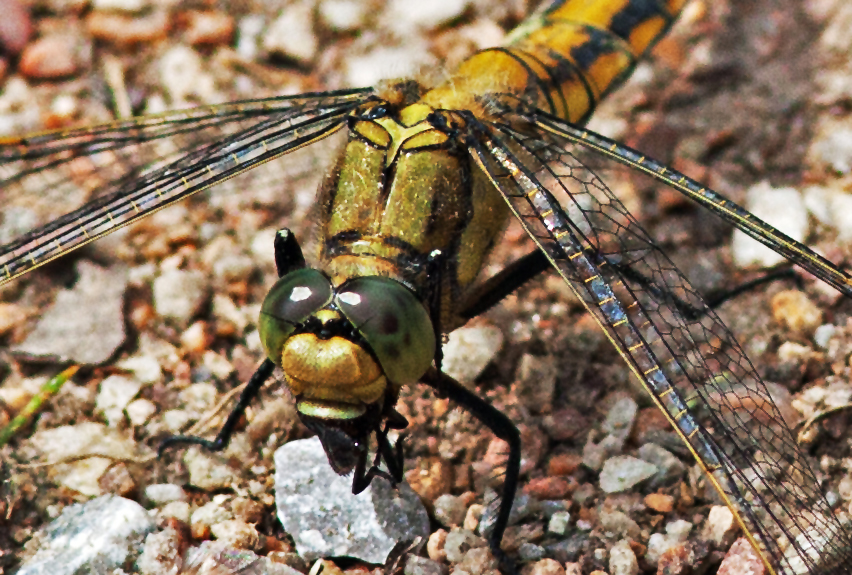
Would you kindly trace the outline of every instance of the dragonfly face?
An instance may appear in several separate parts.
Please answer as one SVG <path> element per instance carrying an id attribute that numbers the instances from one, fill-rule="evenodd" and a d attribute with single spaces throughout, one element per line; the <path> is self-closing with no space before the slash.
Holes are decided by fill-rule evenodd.
<path id="1" fill-rule="evenodd" d="M 410 290 L 395 280 L 383 277 L 357 277 L 336 287 L 318 270 L 303 268 L 284 275 L 269 292 L 262 306 L 259 323 L 260 336 L 268 358 L 283 368 L 286 383 L 296 399 L 297 410 L 308 427 L 318 432 L 335 472 L 343 474 L 351 472 L 367 439 L 392 413 L 401 385 L 414 382 L 426 372 L 434 356 L 435 336 L 426 310 Z"/>

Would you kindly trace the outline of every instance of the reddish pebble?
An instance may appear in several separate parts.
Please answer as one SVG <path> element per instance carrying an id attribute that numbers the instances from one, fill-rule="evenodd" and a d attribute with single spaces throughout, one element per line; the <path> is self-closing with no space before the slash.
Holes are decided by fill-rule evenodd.
<path id="1" fill-rule="evenodd" d="M 645 497 L 644 502 L 647 507 L 659 513 L 669 513 L 673 510 L 674 498 L 668 495 L 656 493 L 652 493 Z"/>
<path id="2" fill-rule="evenodd" d="M 530 480 L 524 488 L 524 492 L 541 500 L 555 500 L 567 498 L 576 486 L 576 482 L 572 483 L 561 477 L 544 477 Z"/>
<path id="3" fill-rule="evenodd" d="M 582 463 L 582 456 L 577 454 L 556 454 L 548 461 L 548 475 L 553 476 L 564 476 L 573 474 L 578 469 Z"/>
<path id="4" fill-rule="evenodd" d="M 0 0 L 0 36 L 0 46 L 6 54 L 18 54 L 24 49 L 28 42 L 32 33 L 32 24 L 27 5 L 20 0 Z"/>
<path id="5" fill-rule="evenodd" d="M 739 538 L 731 547 L 720 565 L 717 575 L 765 575 L 765 567 L 746 538 Z"/>
<path id="6" fill-rule="evenodd" d="M 420 461 L 419 466 L 406 472 L 405 477 L 410 486 L 428 505 L 432 505 L 439 496 L 449 492 L 453 486 L 452 466 L 449 462 L 437 457 L 432 457 Z"/>
<path id="7" fill-rule="evenodd" d="M 229 45 L 234 37 L 235 25 L 233 18 L 224 12 L 214 11 L 198 11 L 194 10 L 185 13 L 186 23 L 185 39 L 192 45 Z"/>
<path id="8" fill-rule="evenodd" d="M 19 64 L 19 70 L 26 77 L 32 79 L 56 79 L 70 76 L 78 71 L 78 63 L 75 57 L 75 42 L 70 36 L 62 35 L 52 35 L 43 37 L 28 45 L 22 53 Z"/>
<path id="9" fill-rule="evenodd" d="M 547 434 L 551 439 L 558 441 L 565 441 L 573 439 L 586 432 L 589 426 L 589 420 L 579 411 L 572 407 L 568 407 L 554 412 L 545 418 L 544 426 Z"/>
<path id="10" fill-rule="evenodd" d="M 695 562 L 695 553 L 692 547 L 689 543 L 684 543 L 671 548 L 664 552 L 660 557 L 657 566 L 657 573 L 668 575 L 685 575 L 692 572 L 693 563 Z"/>
<path id="11" fill-rule="evenodd" d="M 86 23 L 89 32 L 93 37 L 118 45 L 130 45 L 149 42 L 165 38 L 169 28 L 169 15 L 163 11 L 156 11 L 145 17 L 134 17 L 122 14 L 95 11 L 88 16 Z"/>

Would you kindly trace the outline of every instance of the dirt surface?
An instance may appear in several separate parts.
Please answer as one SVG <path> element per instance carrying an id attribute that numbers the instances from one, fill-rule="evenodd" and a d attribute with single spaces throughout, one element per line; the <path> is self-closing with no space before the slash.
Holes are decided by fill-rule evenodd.
<path id="1" fill-rule="evenodd" d="M 228 186 L 174 206 L 0 289 L 0 427 L 20 410 L 46 378 L 66 365 L 48 357 L 54 310 L 63 290 L 123 281 L 119 295 L 104 292 L 69 310 L 72 316 L 108 316 L 102 307 L 116 301 L 114 319 L 52 344 L 66 349 L 68 339 L 96 357 L 0 451 L 0 573 L 12 571 L 27 554 L 23 545 L 64 507 L 102 493 L 117 493 L 151 506 L 142 495 L 149 484 L 187 484 L 188 469 L 179 452 L 153 459 L 158 441 L 197 422 L 252 373 L 262 355 L 255 330 L 258 307 L 275 276 L 270 237 L 275 228 L 288 227 L 310 240 L 314 191 L 334 145 L 310 147 L 261 172 L 250 186 Z M 306 13 L 307 31 L 291 34 L 295 46 L 276 47 L 268 38 L 282 12 L 273 2 L 232 5 L 143 3 L 142 9 L 108 10 L 93 2 L 34 2 L 19 24 L 35 30 L 22 51 L 20 36 L 0 37 L 5 50 L 0 69 L 0 136 L 86 124 L 191 105 L 342 88 L 354 81 L 373 82 L 377 73 L 438 75 L 478 48 L 493 45 L 527 13 L 524 0 L 471 1 L 456 14 L 429 27 L 400 30 L 391 5 L 377 0 L 345 26 L 333 18 L 335 2 L 287 3 L 287 10 Z M 852 12 L 841 0 L 692 1 L 670 34 L 620 91 L 601 106 L 590 127 L 655 157 L 750 208 L 749 190 L 766 181 L 773 190 L 791 186 L 807 208 L 805 243 L 846 268 L 852 256 L 852 223 L 833 194 L 848 198 L 852 152 L 852 52 L 847 33 Z M 735 537 L 714 543 L 704 527 L 716 498 L 677 443 L 663 445 L 680 458 L 686 471 L 652 488 L 646 481 L 626 492 L 607 496 L 600 488 L 600 470 L 582 464 L 590 444 L 604 436 L 605 417 L 626 398 L 639 409 L 621 453 L 633 456 L 648 441 L 665 442 L 665 425 L 606 339 L 554 275 L 536 279 L 471 325 L 502 333 L 500 352 L 484 350 L 486 367 L 470 384 L 518 423 L 525 443 L 522 491 L 540 500 L 558 501 L 570 515 L 570 528 L 561 536 L 548 531 L 550 512 L 537 509 L 507 533 L 507 547 L 539 571 L 546 570 L 537 548 L 570 573 L 614 572 L 612 549 L 626 538 L 642 573 L 658 573 L 684 552 L 682 572 L 714 573 Z M 851 303 L 809 277 L 799 278 L 805 299 L 784 295 L 799 288 L 788 280 L 753 289 L 720 307 L 719 313 L 748 353 L 759 373 L 791 394 L 782 407 L 801 419 L 850 400 Z M 404 391 L 400 410 L 411 422 L 405 454 L 409 480 L 431 506 L 446 491 L 468 507 L 486 503 L 487 475 L 503 449 L 481 425 L 422 387 Z M 760 274 L 738 262 L 729 227 L 673 192 L 619 171 L 610 185 L 701 292 L 714 294 Z M 274 448 L 283 441 L 310 435 L 288 407 L 286 392 L 273 384 L 249 411 L 245 440 L 223 457 L 239 479 L 227 491 L 261 504 L 265 511 L 256 522 L 267 543 L 260 553 L 289 548 L 288 538 L 275 520 L 270 475 Z M 74 490 L 64 466 L 25 467 L 63 457 L 40 444 L 49 430 L 94 423 L 123 441 L 100 479 Z M 847 414 L 842 412 L 814 426 L 805 444 L 831 503 L 842 513 L 852 500 Z M 0 243 L 75 208 L 80 198 L 10 198 L 1 191 Z M 166 317 L 155 300 L 155 280 L 176 271 L 191 272 L 190 300 L 188 315 Z M 492 273 L 531 248 L 518 227 L 512 226 L 488 266 Z M 649 553 L 652 538 L 682 520 L 693 525 L 660 565 Z M 111 404 L 101 391 L 105 378 L 130 373 L 140 389 L 126 401 Z M 216 490 L 187 489 L 193 507 L 210 501 Z M 226 411 L 191 432 L 213 437 Z M 34 343 L 33 334 L 47 328 L 48 335 Z M 210 535 L 192 530 L 194 543 Z"/>

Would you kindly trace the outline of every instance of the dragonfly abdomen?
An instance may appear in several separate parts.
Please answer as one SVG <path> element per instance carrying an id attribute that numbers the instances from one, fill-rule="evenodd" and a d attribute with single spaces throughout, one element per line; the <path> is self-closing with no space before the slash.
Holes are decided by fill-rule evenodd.
<path id="1" fill-rule="evenodd" d="M 472 110 L 481 120 L 496 112 L 487 104 L 496 100 L 500 106 L 516 107 L 519 100 L 574 123 L 585 123 L 600 100 L 627 77 L 638 59 L 664 35 L 686 0 L 621 0 L 590 2 L 586 0 L 560 0 L 526 21 L 510 35 L 506 47 L 483 50 L 462 63 L 452 78 L 425 96 L 424 101 L 435 108 Z"/>

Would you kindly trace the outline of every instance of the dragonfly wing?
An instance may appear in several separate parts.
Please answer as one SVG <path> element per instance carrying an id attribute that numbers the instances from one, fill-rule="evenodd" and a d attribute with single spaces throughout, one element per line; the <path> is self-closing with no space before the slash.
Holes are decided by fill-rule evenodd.
<path id="1" fill-rule="evenodd" d="M 6 214 L 48 213 L 53 220 L 0 246 L 0 285 L 74 249 L 171 204 L 278 157 L 322 139 L 343 125 L 346 114 L 370 96 L 370 90 L 350 90 L 248 101 L 196 108 L 84 128 L 42 133 L 24 137 L 0 139 L 0 201 Z"/>
<path id="2" fill-rule="evenodd" d="M 494 123 L 484 129 L 471 149 L 475 161 L 484 169 L 526 229 L 595 318 L 722 495 L 771 569 L 779 573 L 816 572 L 819 555 L 820 569 L 848 565 L 850 533 L 837 521 L 819 488 L 818 481 L 768 391 L 735 338 L 678 269 L 646 233 L 604 182 L 572 152 L 573 143 L 551 132 Z M 561 206 L 554 196 L 569 198 Z"/>

